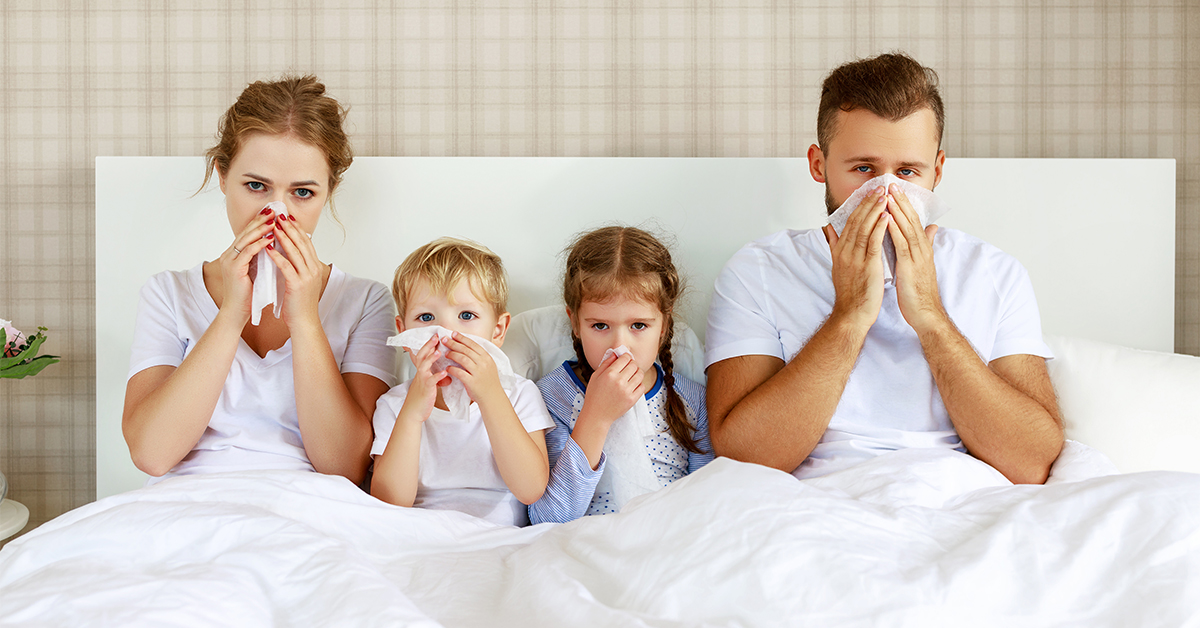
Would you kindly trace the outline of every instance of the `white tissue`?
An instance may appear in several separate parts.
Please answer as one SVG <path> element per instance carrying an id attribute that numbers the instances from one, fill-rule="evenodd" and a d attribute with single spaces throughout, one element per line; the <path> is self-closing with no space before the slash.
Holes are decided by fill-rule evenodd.
<path id="1" fill-rule="evenodd" d="M 609 492 L 614 506 L 618 511 L 630 500 L 637 496 L 660 489 L 662 484 L 652 466 L 650 456 L 646 448 L 646 440 L 655 434 L 646 399 L 642 394 L 630 410 L 612 424 L 607 435 L 603 449 L 606 455 L 606 465 L 597 487 L 598 492 Z M 621 356 L 630 352 L 623 344 L 615 349 L 607 349 L 601 362 L 613 355 Z"/>
<path id="2" fill-rule="evenodd" d="M 446 339 L 452 336 L 451 330 L 435 325 L 409 329 L 398 335 L 388 338 L 387 345 L 408 348 L 412 357 L 435 335 L 442 339 Z M 482 346 L 495 362 L 502 388 L 511 393 L 523 378 L 514 373 L 508 358 L 492 341 L 470 334 L 460 334 L 473 340 Z M 463 383 L 451 374 L 451 383 L 441 388 L 442 395 L 448 410 L 452 417 L 465 421 L 469 420 L 471 399 Z M 438 351 L 441 355 L 433 365 L 433 372 L 444 370 L 447 366 L 462 367 L 445 355 L 450 351 L 444 344 L 439 344 Z"/>
<path id="3" fill-rule="evenodd" d="M 931 191 L 889 173 L 871 179 L 858 188 L 828 219 L 828 223 L 834 227 L 836 233 L 840 236 L 851 212 L 870 194 L 879 187 L 895 183 L 907 197 L 920 218 L 921 228 L 925 228 L 949 211 L 949 207 Z M 896 254 L 894 245 L 890 233 L 885 235 L 883 245 L 884 278 L 886 282 L 894 282 Z"/>
<path id="4" fill-rule="evenodd" d="M 256 259 L 251 263 L 254 270 L 253 282 L 251 323 L 256 326 L 260 323 L 262 309 L 269 305 L 274 304 L 273 313 L 276 318 L 280 317 L 285 288 L 285 283 L 281 272 L 270 258 L 267 252 L 264 248 L 256 255 Z M 276 216 L 288 216 L 286 205 L 280 201 L 272 201 L 263 208 L 273 210 Z M 278 252 L 286 256 L 282 248 L 276 248 Z"/>

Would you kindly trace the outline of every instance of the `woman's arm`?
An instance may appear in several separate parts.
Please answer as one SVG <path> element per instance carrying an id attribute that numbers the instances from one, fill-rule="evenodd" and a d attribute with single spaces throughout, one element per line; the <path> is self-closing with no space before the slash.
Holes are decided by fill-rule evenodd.
<path id="1" fill-rule="evenodd" d="M 122 420 L 122 429 L 134 462 L 139 469 L 153 476 L 161 476 L 180 462 L 197 443 L 210 421 L 231 366 L 242 330 L 250 318 L 252 286 L 248 275 L 250 260 L 271 241 L 262 237 L 271 231 L 269 216 L 258 215 L 235 240 L 234 244 L 213 263 L 219 269 L 221 302 L 219 311 L 213 322 L 178 366 L 154 366 L 135 374 L 128 382 Z"/>

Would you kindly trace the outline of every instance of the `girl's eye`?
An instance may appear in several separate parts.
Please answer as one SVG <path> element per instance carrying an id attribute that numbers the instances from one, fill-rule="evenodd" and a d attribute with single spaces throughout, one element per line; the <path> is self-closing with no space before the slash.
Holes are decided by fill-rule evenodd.
<path id="1" fill-rule="evenodd" d="M 266 190 L 265 186 L 262 182 L 256 181 L 251 181 L 246 184 L 249 189 L 256 192 Z"/>
<path id="2" fill-rule="evenodd" d="M 648 328 L 647 324 L 643 322 L 635 322 L 630 326 L 635 330 L 639 331 L 644 330 Z"/>
<path id="3" fill-rule="evenodd" d="M 306 188 L 300 188 L 295 191 L 296 196 L 305 199 L 313 197 L 315 194 L 313 191 Z"/>
<path id="4" fill-rule="evenodd" d="M 433 321 L 434 319 L 433 315 L 429 313 L 422 313 L 424 314 L 418 315 L 417 320 L 428 323 Z"/>
<path id="5" fill-rule="evenodd" d="M 915 176 L 915 170 L 908 168 L 903 168 L 898 171 L 901 176 L 909 177 L 910 176 Z"/>
<path id="6" fill-rule="evenodd" d="M 466 321 L 470 321 L 479 317 L 473 312 L 465 312 L 460 313 L 458 317 L 461 320 Z"/>
<path id="7" fill-rule="evenodd" d="M 597 331 L 605 331 L 609 326 L 605 323 L 595 323 L 590 326 Z"/>
<path id="8" fill-rule="evenodd" d="M 855 170 L 862 173 L 868 173 L 871 171 L 871 167 L 866 165 L 863 165 L 856 167 Z"/>

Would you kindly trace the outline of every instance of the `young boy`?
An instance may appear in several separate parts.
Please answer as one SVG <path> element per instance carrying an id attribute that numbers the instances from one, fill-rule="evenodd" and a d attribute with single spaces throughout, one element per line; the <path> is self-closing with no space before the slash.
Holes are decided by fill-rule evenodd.
<path id="1" fill-rule="evenodd" d="M 396 269 L 393 285 L 398 332 L 437 325 L 454 332 L 449 338 L 434 334 L 416 353 L 406 348 L 417 370 L 414 378 L 395 387 L 378 400 L 374 420 L 375 438 L 371 452 L 375 462 L 371 491 L 374 496 L 395 505 L 457 510 L 506 525 L 527 525 L 527 506 L 540 498 L 546 488 L 549 473 L 544 432 L 555 425 L 534 382 L 516 376 L 503 378 L 511 384 L 503 387 L 497 365 L 485 346 L 467 335 L 501 346 L 512 316 L 505 310 L 508 293 L 503 265 L 496 254 L 475 242 L 443 237 L 417 249 Z M 450 413 L 443 392 L 453 378 L 460 381 L 470 398 L 469 417 L 456 417 Z M 449 350 L 444 356 L 459 365 L 435 371 L 441 345 Z"/>

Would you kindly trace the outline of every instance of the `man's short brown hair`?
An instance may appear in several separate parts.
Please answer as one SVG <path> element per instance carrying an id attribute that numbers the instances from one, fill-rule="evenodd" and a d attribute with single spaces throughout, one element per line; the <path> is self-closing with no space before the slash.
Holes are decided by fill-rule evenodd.
<path id="1" fill-rule="evenodd" d="M 944 125 L 944 106 L 938 91 L 938 78 L 936 72 L 903 53 L 890 53 L 843 64 L 832 71 L 823 83 L 817 123 L 818 146 L 828 153 L 830 142 L 837 133 L 837 112 L 864 109 L 882 118 L 896 122 L 924 108 L 932 109 L 936 119 L 937 139 L 940 148 Z"/>

